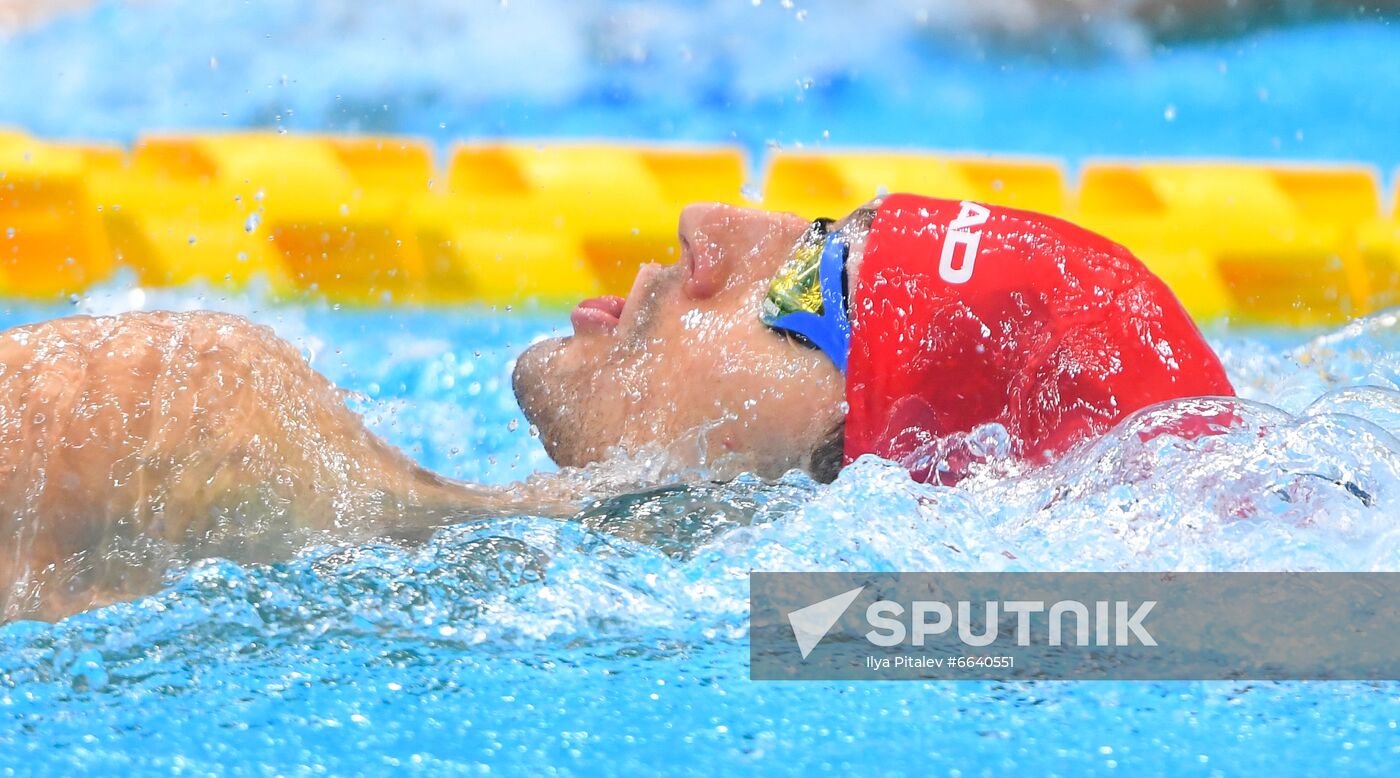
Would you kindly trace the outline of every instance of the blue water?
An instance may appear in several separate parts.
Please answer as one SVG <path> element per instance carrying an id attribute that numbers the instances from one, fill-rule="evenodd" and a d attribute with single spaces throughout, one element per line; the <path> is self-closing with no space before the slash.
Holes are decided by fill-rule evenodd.
<path id="1" fill-rule="evenodd" d="M 993 774 L 1015 769 L 1071 775 L 1130 771 L 1232 774 L 1283 765 L 1291 772 L 1390 772 L 1400 752 L 1400 687 L 1393 683 L 755 683 L 747 680 L 747 571 L 788 570 L 1400 569 L 1400 319 L 1383 315 L 1331 333 L 1211 331 L 1246 402 L 1241 433 L 1194 442 L 1143 442 L 1125 429 L 1047 471 L 985 473 L 954 489 L 915 485 L 892 467 L 862 462 L 825 487 L 798 475 L 767 485 L 741 479 L 709 496 L 750 506 L 751 526 L 709 522 L 708 532 L 668 527 L 643 505 L 614 509 L 615 518 L 659 525 L 651 544 L 629 542 L 575 523 L 526 517 L 465 523 L 418 542 L 390 541 L 316 547 L 275 565 L 240 565 L 212 559 L 177 568 L 158 595 L 48 624 L 18 623 L 0 629 L 0 775 L 69 772 L 342 773 L 406 768 L 433 773 L 735 772 L 752 767 L 774 772 Z M 505 388 L 510 359 L 523 342 L 567 325 L 561 316 L 537 313 L 358 311 L 268 305 L 252 297 L 227 299 L 186 291 L 134 293 L 118 284 L 79 303 L 80 312 L 213 306 L 250 315 L 299 345 L 316 367 L 361 396 L 353 400 L 387 439 L 447 473 L 499 483 L 548 466 Z M 645 481 L 634 462 L 571 476 L 605 482 Z M 14 306 L 0 317 L 4 326 L 73 311 Z"/>
<path id="2" fill-rule="evenodd" d="M 644 3 L 417 0 L 395 3 L 324 0 L 223 3 L 171 0 L 136 4 L 109 2 L 0 42 L 0 120 L 46 136 L 129 140 L 140 132 L 162 129 L 272 127 L 285 129 L 413 133 L 445 143 L 462 137 L 589 137 L 740 142 L 758 154 L 768 145 L 921 147 L 1048 154 L 1076 160 L 1091 155 L 1189 155 L 1360 160 L 1392 172 L 1399 161 L 1400 25 L 1395 18 L 1260 30 L 1243 37 L 1192 43 L 1156 43 L 1148 29 L 1108 11 L 1086 26 L 1034 25 L 1006 40 L 1016 3 L 903 0 L 853 7 L 844 0 L 698 0 Z"/>
<path id="3" fill-rule="evenodd" d="M 49 624 L 0 626 L 0 774 L 452 772 L 456 774 L 825 772 L 835 774 L 1392 773 L 1400 753 L 1400 685 L 1349 683 L 753 683 L 746 680 L 748 570 L 1398 570 L 1400 553 L 1400 324 L 1385 314 L 1333 333 L 1209 330 L 1246 402 L 1241 433 L 1187 443 L 1164 437 L 1144 444 L 1126 428 L 1046 471 L 988 471 L 953 489 L 918 486 L 879 462 L 859 463 L 829 487 L 795 476 L 773 485 L 742 481 L 700 495 L 715 516 L 683 527 L 657 518 L 685 501 L 612 505 L 611 521 L 652 526 L 651 543 L 631 543 L 583 525 L 527 517 L 463 524 L 427 538 L 322 546 L 269 566 L 209 560 L 176 566 L 158 595 Z M 639 4 L 373 4 L 341 0 L 230 4 L 180 1 L 101 5 L 0 42 L 0 120 L 47 136 L 125 139 L 151 129 L 263 127 L 410 132 L 434 138 L 592 135 L 810 146 L 879 144 L 1043 153 L 1073 158 L 1103 153 L 1359 159 L 1392 171 L 1400 158 L 1400 29 L 1385 21 L 1311 25 L 1213 41 L 1160 46 L 1130 21 L 1100 18 L 1085 42 L 1061 46 L 1056 30 L 1018 42 L 1038 53 L 1007 55 L 957 3 L 888 3 L 848 20 L 840 3 L 702 2 Z M 345 311 L 186 291 L 141 291 L 123 280 L 65 307 L 0 304 L 0 327 L 75 312 L 215 306 L 270 324 L 342 387 L 375 430 L 427 466 L 458 477 L 500 484 L 552 468 L 509 396 L 509 362 L 525 343 L 568 325 L 560 314 L 471 310 Z M 657 469 L 644 459 L 558 476 L 605 491 L 654 483 Z M 742 523 L 713 508 L 724 503 L 750 506 Z"/>

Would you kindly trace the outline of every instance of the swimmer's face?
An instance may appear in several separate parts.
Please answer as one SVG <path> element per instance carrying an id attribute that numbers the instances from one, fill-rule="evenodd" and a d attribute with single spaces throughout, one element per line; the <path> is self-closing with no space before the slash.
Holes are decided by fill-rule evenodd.
<path id="1" fill-rule="evenodd" d="M 515 394 L 552 458 L 562 466 L 578 466 L 603 458 L 615 449 L 634 454 L 663 448 L 674 465 L 685 466 L 704 464 L 719 474 L 746 471 L 772 476 L 796 467 L 808 467 L 809 454 L 841 422 L 844 382 L 840 373 L 820 352 L 768 328 L 758 319 L 759 304 L 772 278 L 806 232 L 809 222 L 797 216 L 714 204 L 688 206 L 679 218 L 680 259 L 671 265 L 648 264 L 640 268 L 628 297 L 585 300 L 572 313 L 573 336 L 536 343 L 520 357 L 514 372 Z"/>

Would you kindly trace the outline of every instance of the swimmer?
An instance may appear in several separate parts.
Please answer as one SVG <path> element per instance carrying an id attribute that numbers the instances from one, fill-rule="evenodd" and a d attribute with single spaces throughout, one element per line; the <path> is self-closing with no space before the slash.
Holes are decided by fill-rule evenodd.
<path id="1" fill-rule="evenodd" d="M 643 265 L 627 297 L 585 299 L 571 313 L 573 336 L 537 342 L 518 358 L 512 378 L 517 399 L 557 464 L 575 468 L 613 456 L 664 453 L 676 468 L 699 467 L 718 480 L 746 471 L 773 478 L 795 468 L 827 481 L 860 455 L 873 454 L 903 465 L 916 480 L 953 485 L 987 456 L 974 440 L 978 431 L 1003 430 L 1004 454 L 1033 465 L 1049 462 L 1144 406 L 1180 397 L 1234 394 L 1220 363 L 1169 289 L 1124 248 L 1060 219 L 995 206 L 894 193 L 833 222 L 714 204 L 689 205 L 680 216 L 680 257 L 674 265 Z M 435 526 L 475 516 L 522 514 L 570 517 L 580 508 L 578 497 L 541 478 L 501 489 L 456 482 L 425 470 L 369 432 L 335 387 L 267 329 L 227 314 L 132 313 L 109 317 L 73 317 L 17 328 L 0 335 L 0 619 L 57 617 L 158 589 L 171 546 L 192 557 L 220 555 L 251 562 L 293 552 L 298 531 L 353 537 L 398 528 Z"/>
<path id="2" fill-rule="evenodd" d="M 575 467 L 601 458 L 616 447 L 626 451 L 687 438 L 699 429 L 708 466 L 726 475 L 746 470 L 770 477 L 798 467 L 826 481 L 860 455 L 873 454 L 899 462 L 918 480 L 954 483 L 966 474 L 968 433 L 994 423 L 1008 432 L 1010 455 L 1043 464 L 1144 406 L 1175 398 L 1235 394 L 1219 361 L 1170 290 L 1125 248 L 1060 219 L 982 204 L 895 194 L 870 203 L 837 222 L 716 205 L 690 206 L 680 216 L 681 257 L 675 265 L 642 267 L 627 298 L 586 299 L 573 313 L 575 336 L 535 344 L 519 358 L 513 378 L 517 398 L 556 463 Z"/>

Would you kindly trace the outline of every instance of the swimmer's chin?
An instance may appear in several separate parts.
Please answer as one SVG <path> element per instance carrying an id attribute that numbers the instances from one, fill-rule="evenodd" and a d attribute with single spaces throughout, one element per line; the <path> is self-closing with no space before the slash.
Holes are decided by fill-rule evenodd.
<path id="1" fill-rule="evenodd" d="M 511 374 L 512 390 L 520 406 L 528 417 L 533 416 L 541 398 L 546 392 L 543 384 L 546 379 L 547 369 L 552 356 L 563 346 L 563 340 L 557 338 L 538 342 L 530 346 L 517 357 Z"/>
<path id="2" fill-rule="evenodd" d="M 592 458 L 582 455 L 570 432 L 577 428 L 577 420 L 566 418 L 566 409 L 574 405 L 578 398 L 571 397 L 570 383 L 562 361 L 569 338 L 554 338 L 534 343 L 518 357 L 512 373 L 512 388 L 519 406 L 530 424 L 539 431 L 540 441 L 551 460 L 561 467 L 577 467 L 588 463 Z"/>

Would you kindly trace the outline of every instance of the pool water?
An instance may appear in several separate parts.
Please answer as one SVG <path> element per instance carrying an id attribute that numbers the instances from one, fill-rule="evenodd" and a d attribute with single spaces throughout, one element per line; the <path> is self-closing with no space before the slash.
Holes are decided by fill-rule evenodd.
<path id="1" fill-rule="evenodd" d="M 760 683 L 747 680 L 747 572 L 767 570 L 1396 570 L 1400 561 L 1400 318 L 1385 314 L 1330 333 L 1211 331 L 1244 402 L 1244 432 L 1191 442 L 1168 437 L 1145 443 L 1125 429 L 1044 471 L 983 473 L 955 488 L 917 486 L 890 465 L 864 460 L 827 487 L 795 474 L 773 485 L 750 480 L 649 492 L 595 506 L 577 523 L 526 517 L 470 522 L 425 535 L 313 548 L 268 566 L 207 560 L 175 568 L 160 594 L 49 624 L 15 623 L 0 631 L 0 773 L 105 772 L 343 773 L 404 767 L 436 773 L 736 772 L 751 767 L 779 772 L 984 774 L 1014 769 L 1065 774 L 1158 771 L 1229 774 L 1283 764 L 1292 772 L 1388 772 L 1400 753 L 1400 687 L 1393 683 Z M 568 326 L 561 314 L 477 311 L 349 311 L 208 297 L 194 290 L 136 293 L 119 283 L 82 301 L 79 311 L 211 307 L 245 313 L 298 344 L 316 366 L 350 391 L 377 431 L 428 465 L 460 477 L 501 483 L 550 466 L 508 395 L 509 360 L 530 339 Z M 644 483 L 646 463 L 629 462 L 573 476 L 605 483 Z M 67 308 L 13 307 L 0 321 L 4 326 L 70 312 Z"/>
<path id="2" fill-rule="evenodd" d="M 1400 685 L 1393 683 L 751 683 L 747 678 L 747 572 L 756 570 L 1400 570 L 1400 321 L 1386 313 L 1333 332 L 1253 331 L 1207 325 L 1242 397 L 1240 432 L 1189 442 L 1166 436 L 1142 443 L 1128 426 L 1046 470 L 988 469 L 953 489 L 915 485 L 891 466 L 863 460 L 826 487 L 802 477 L 649 491 L 665 478 L 647 457 L 560 476 L 600 491 L 644 491 L 592 507 L 576 523 L 518 517 L 314 548 L 270 565 L 208 560 L 175 566 L 158 595 L 63 620 L 0 626 L 0 775 L 100 774 L 613 773 L 1049 774 L 1392 773 L 1400 753 Z M 1057 155 L 1193 155 L 1358 160 L 1391 172 L 1400 160 L 1400 25 L 1384 19 L 1310 24 L 1166 44 L 1129 19 L 1105 15 L 1071 41 L 1055 28 L 998 45 L 993 24 L 953 2 L 866 4 L 856 25 L 842 2 L 500 3 L 413 0 L 410 6 L 327 0 L 228 4 L 176 0 L 134 4 L 102 2 L 0 44 L 0 121 L 49 137 L 130 139 L 151 129 L 264 128 L 415 133 L 445 144 L 455 138 L 592 136 L 793 146 L 881 145 Z M 295 343 L 384 437 L 427 466 L 455 477 L 500 484 L 552 469 L 509 393 L 510 360 L 532 339 L 568 327 L 563 313 L 530 310 L 338 310 L 324 305 L 273 305 L 255 291 L 231 299 L 197 289 L 142 291 L 126 276 L 68 306 L 0 303 L 0 327 L 76 312 L 212 307 L 250 315 Z"/>
<path id="3" fill-rule="evenodd" d="M 247 0 L 235 4 L 177 0 L 131 4 L 108 0 L 0 44 L 0 119 L 46 137 L 129 140 L 148 131 L 272 127 L 282 130 L 410 133 L 441 142 L 484 137 L 660 139 L 744 144 L 756 159 L 768 146 L 883 146 L 1023 153 L 1070 158 L 1144 155 L 1353 160 L 1379 165 L 1388 175 L 1400 159 L 1395 127 L 1400 79 L 1400 29 L 1395 17 L 1357 11 L 1358 20 L 1260 29 L 1246 35 L 1165 42 L 1110 3 L 1086 25 L 1028 24 L 1017 15 L 1033 3 L 908 0 L 851 7 L 847 0 L 678 0 L 644 3 L 507 1 L 464 5 L 456 0 L 410 0 L 386 5 L 346 0 Z"/>

